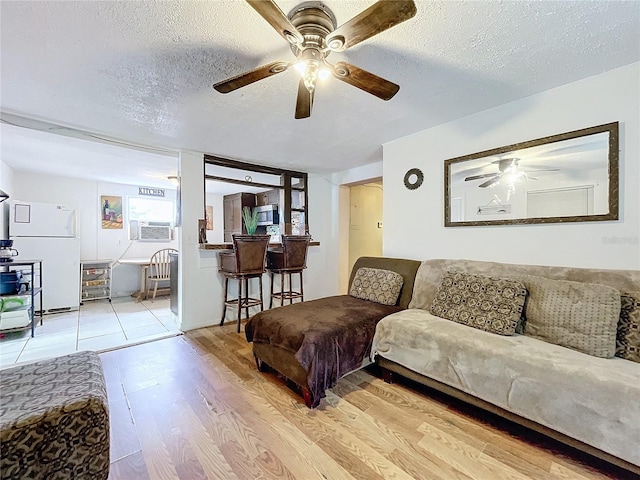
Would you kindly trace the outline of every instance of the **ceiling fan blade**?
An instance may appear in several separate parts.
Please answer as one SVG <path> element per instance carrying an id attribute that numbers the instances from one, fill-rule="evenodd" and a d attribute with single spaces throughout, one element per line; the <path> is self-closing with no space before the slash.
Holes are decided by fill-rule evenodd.
<path id="1" fill-rule="evenodd" d="M 310 117 L 313 103 L 314 95 L 314 91 L 310 92 L 306 87 L 303 79 L 300 79 L 297 98 L 296 104 L 295 119 L 299 119 L 306 118 Z"/>
<path id="2" fill-rule="evenodd" d="M 246 0 L 285 40 L 292 44 L 302 44 L 304 38 L 278 6 L 271 0 Z"/>
<path id="3" fill-rule="evenodd" d="M 471 181 L 484 178 L 492 177 L 496 175 L 495 173 L 488 173 L 490 174 L 485 174 L 470 176 L 465 178 L 464 181 Z"/>
<path id="4" fill-rule="evenodd" d="M 493 178 L 486 181 L 479 185 L 477 186 L 481 188 L 486 188 L 491 186 L 499 182 L 502 175 L 498 175 Z"/>
<path id="5" fill-rule="evenodd" d="M 228 93 L 235 90 L 260 80 L 287 70 L 288 64 L 284 62 L 275 62 L 270 64 L 262 66 L 247 72 L 235 76 L 226 80 L 217 83 L 213 85 L 214 89 L 221 93 Z"/>
<path id="6" fill-rule="evenodd" d="M 399 90 L 399 86 L 374 74 L 355 66 L 342 62 L 338 62 L 333 66 L 332 73 L 338 79 L 378 97 L 384 100 L 390 100 Z"/>
<path id="7" fill-rule="evenodd" d="M 380 0 L 336 29 L 326 37 L 326 42 L 329 48 L 333 51 L 343 51 L 367 39 L 399 24 L 413 17 L 417 11 L 416 6 L 413 0 Z"/>

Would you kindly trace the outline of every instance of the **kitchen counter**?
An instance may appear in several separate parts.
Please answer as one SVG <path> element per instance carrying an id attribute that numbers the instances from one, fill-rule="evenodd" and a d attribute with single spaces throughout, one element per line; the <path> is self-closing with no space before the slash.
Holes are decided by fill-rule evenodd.
<path id="1" fill-rule="evenodd" d="M 199 249 L 206 250 L 233 250 L 233 242 L 225 242 L 223 243 L 208 243 L 199 245 Z M 282 243 L 269 243 L 268 247 L 273 248 L 282 247 Z M 320 246 L 320 241 L 311 241 L 308 246 Z"/>

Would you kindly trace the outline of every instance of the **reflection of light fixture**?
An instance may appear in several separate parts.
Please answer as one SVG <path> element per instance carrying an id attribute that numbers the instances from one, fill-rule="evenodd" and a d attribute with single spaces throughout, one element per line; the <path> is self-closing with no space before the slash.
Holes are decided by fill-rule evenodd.
<path id="1" fill-rule="evenodd" d="M 502 172 L 500 176 L 499 181 L 490 186 L 496 186 L 498 183 L 507 185 L 507 201 L 510 199 L 511 195 L 515 193 L 516 184 L 521 182 L 527 179 L 527 176 L 525 172 L 519 170 L 519 158 L 509 158 L 500 161 L 500 171 Z"/>

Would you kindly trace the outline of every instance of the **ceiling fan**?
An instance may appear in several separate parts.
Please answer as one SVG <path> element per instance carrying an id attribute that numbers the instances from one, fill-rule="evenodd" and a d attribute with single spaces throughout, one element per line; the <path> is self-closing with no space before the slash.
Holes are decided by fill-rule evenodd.
<path id="1" fill-rule="evenodd" d="M 481 188 L 493 187 L 502 182 L 506 182 L 512 188 L 514 184 L 523 180 L 538 180 L 526 174 L 533 172 L 542 172 L 557 171 L 560 169 L 548 169 L 524 170 L 519 167 L 520 159 L 512 157 L 497 160 L 493 162 L 498 164 L 498 172 L 492 173 L 469 176 L 463 180 L 470 181 L 487 178 L 489 179 L 477 186 Z"/>
<path id="2" fill-rule="evenodd" d="M 296 59 L 291 62 L 277 61 L 238 75 L 215 84 L 213 88 L 221 93 L 227 93 L 276 74 L 284 72 L 292 66 L 302 74 L 299 83 L 295 115 L 296 119 L 310 117 L 317 80 L 332 75 L 339 80 L 361 89 L 384 100 L 389 100 L 398 92 L 399 86 L 374 74 L 345 62 L 329 63 L 326 57 L 332 52 L 341 52 L 414 16 L 417 10 L 413 0 L 380 0 L 338 28 L 334 14 L 320 1 L 306 1 L 293 8 L 289 14 L 285 15 L 273 0 L 246 0 L 289 44 Z"/>

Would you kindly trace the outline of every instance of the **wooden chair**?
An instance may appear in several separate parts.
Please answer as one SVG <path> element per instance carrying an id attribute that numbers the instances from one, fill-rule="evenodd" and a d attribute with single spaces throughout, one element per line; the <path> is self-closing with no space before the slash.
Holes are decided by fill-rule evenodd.
<path id="1" fill-rule="evenodd" d="M 170 280 L 170 274 L 169 253 L 177 253 L 177 250 L 172 248 L 165 248 L 167 249 L 162 249 L 156 252 L 152 255 L 148 269 L 148 275 L 146 280 L 147 286 L 145 298 L 149 298 L 149 292 L 152 284 L 154 284 L 152 303 L 155 299 L 158 287 L 158 283 L 168 281 Z"/>
<path id="2" fill-rule="evenodd" d="M 263 310 L 262 274 L 265 273 L 265 261 L 270 235 L 243 235 L 233 234 L 233 252 L 220 252 L 219 257 L 220 261 L 219 272 L 225 277 L 224 294 L 224 306 L 220 326 L 224 324 L 227 306 L 238 308 L 237 329 L 239 334 L 241 327 L 241 312 L 244 307 L 247 319 L 249 315 L 249 307 L 258 306 Z M 258 278 L 260 295 L 259 299 L 249 297 L 249 279 Z M 228 285 L 229 279 L 238 280 L 238 294 L 237 298 L 228 299 Z M 243 283 L 244 285 L 244 297 L 243 294 Z"/>
<path id="3" fill-rule="evenodd" d="M 271 288 L 269 308 L 272 308 L 274 299 L 280 299 L 280 306 L 284 305 L 284 301 L 288 300 L 291 305 L 294 299 L 298 298 L 304 302 L 303 283 L 303 271 L 306 267 L 306 263 L 308 247 L 311 239 L 311 235 L 282 235 L 282 249 L 269 251 L 267 255 L 267 269 L 269 270 L 271 279 Z M 300 287 L 299 291 L 294 291 L 292 284 L 292 274 L 299 274 L 300 278 Z M 275 274 L 280 274 L 280 292 L 274 292 L 274 278 Z M 286 276 L 288 276 L 289 289 L 286 289 Z"/>

